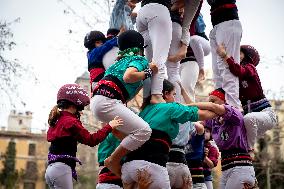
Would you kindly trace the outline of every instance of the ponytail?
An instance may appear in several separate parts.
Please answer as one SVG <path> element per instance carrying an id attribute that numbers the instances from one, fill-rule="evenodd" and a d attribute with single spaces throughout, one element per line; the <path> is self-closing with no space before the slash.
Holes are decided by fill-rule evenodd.
<path id="1" fill-rule="evenodd" d="M 48 121 L 48 123 L 50 127 L 54 127 L 56 123 L 60 116 L 60 111 L 58 107 L 58 105 L 57 105 L 53 107 L 49 114 Z"/>

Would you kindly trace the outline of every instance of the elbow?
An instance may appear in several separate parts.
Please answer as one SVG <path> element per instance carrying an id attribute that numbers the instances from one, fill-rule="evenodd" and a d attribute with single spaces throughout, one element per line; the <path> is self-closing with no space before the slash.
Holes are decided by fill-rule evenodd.
<path id="1" fill-rule="evenodd" d="M 124 82 L 127 83 L 132 83 L 132 80 L 130 75 L 128 74 L 124 74 L 123 79 Z"/>

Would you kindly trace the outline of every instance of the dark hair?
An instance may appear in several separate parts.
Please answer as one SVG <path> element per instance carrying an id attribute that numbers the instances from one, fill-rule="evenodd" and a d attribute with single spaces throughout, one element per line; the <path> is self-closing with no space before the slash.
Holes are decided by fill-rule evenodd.
<path id="1" fill-rule="evenodd" d="M 212 128 L 207 126 L 206 124 L 204 127 L 204 129 L 208 129 L 210 131 L 209 134 L 210 132 L 210 137 L 208 141 L 209 141 L 213 140 L 212 133 Z"/>
<path id="2" fill-rule="evenodd" d="M 163 85 L 163 91 L 162 89 L 163 97 L 165 97 L 163 96 L 167 93 L 165 92 L 170 92 L 174 90 L 175 88 L 174 84 L 169 81 L 165 79 L 164 78 Z"/>
<path id="3" fill-rule="evenodd" d="M 96 44 L 95 46 L 96 41 L 102 41 L 104 43 L 106 39 L 105 35 L 102 32 L 98 31 L 94 30 L 96 31 L 91 31 L 88 33 L 86 35 L 84 39 L 84 45 L 89 51 L 95 48 L 96 48 Z"/>
<path id="4" fill-rule="evenodd" d="M 165 92 L 170 92 L 174 90 L 175 89 L 174 84 L 173 84 L 169 81 L 165 79 L 164 78 L 163 85 L 163 91 L 162 89 L 163 99 L 165 94 L 167 93 Z M 143 98 L 143 102 L 140 109 L 143 110 L 146 106 L 150 104 L 151 96 L 150 94 L 150 96 L 144 99 Z"/>
<path id="5" fill-rule="evenodd" d="M 111 39 L 117 36 L 120 31 L 121 30 L 119 30 L 115 28 L 109 28 L 107 31 L 107 40 Z"/>
<path id="6" fill-rule="evenodd" d="M 225 90 L 224 92 L 223 88 L 217 88 L 216 90 L 224 94 L 225 96 Z"/>
<path id="7" fill-rule="evenodd" d="M 60 110 L 69 108 L 70 106 L 74 105 L 74 104 L 66 100 L 62 100 L 58 101 L 57 105 L 53 107 L 49 114 L 48 121 L 49 126 L 54 127 L 58 120 L 61 115 Z"/>
<path id="8" fill-rule="evenodd" d="M 123 51 L 129 48 L 135 48 L 135 47 L 143 49 L 144 47 L 144 39 L 142 35 L 138 32 L 134 30 L 127 30 L 118 36 L 117 43 L 120 51 Z"/>

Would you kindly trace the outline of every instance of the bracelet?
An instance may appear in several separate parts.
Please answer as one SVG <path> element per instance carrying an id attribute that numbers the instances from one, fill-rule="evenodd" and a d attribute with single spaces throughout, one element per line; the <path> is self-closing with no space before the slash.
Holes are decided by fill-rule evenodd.
<path id="1" fill-rule="evenodd" d="M 152 77 L 153 73 L 152 69 L 150 68 L 148 68 L 144 70 L 145 76 L 144 80 L 148 78 Z"/>

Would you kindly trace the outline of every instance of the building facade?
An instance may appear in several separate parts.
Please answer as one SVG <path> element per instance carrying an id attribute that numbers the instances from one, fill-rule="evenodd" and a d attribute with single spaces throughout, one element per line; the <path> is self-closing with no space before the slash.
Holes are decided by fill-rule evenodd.
<path id="1" fill-rule="evenodd" d="M 6 153 L 9 142 L 14 142 L 16 150 L 15 165 L 15 169 L 21 174 L 17 180 L 16 187 L 18 189 L 44 189 L 45 187 L 44 173 L 45 173 L 48 148 L 49 145 L 46 140 L 46 133 L 44 130 L 42 134 L 37 134 L 29 132 L 28 133 L 26 129 L 18 131 L 17 127 L 9 125 L 8 124 L 8 128 L 14 128 L 11 130 L 6 130 L 2 129 L 0 132 L 0 171 L 4 168 L 2 163 L 4 159 L 5 161 L 4 154 Z M 12 112 L 12 117 L 9 117 L 9 124 L 15 124 L 24 117 L 20 114 L 19 117 L 15 116 L 14 112 Z M 25 125 L 24 128 L 30 128 L 30 125 Z"/>

